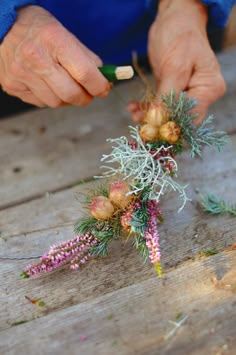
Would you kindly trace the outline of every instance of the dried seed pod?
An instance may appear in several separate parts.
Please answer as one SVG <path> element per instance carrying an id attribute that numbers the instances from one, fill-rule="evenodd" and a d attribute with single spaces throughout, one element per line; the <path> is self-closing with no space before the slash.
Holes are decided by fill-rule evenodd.
<path id="1" fill-rule="evenodd" d="M 159 129 L 159 138 L 162 140 L 166 141 L 171 144 L 173 144 L 177 142 L 180 136 L 181 132 L 181 130 L 179 126 L 173 121 L 170 121 L 162 125 L 161 126 Z"/>
<path id="2" fill-rule="evenodd" d="M 132 199 L 132 196 L 130 195 L 126 196 L 129 191 L 128 184 L 124 181 L 119 181 L 111 184 L 110 188 L 109 197 L 110 201 L 116 206 L 122 209 L 126 208 L 130 203 Z"/>
<path id="3" fill-rule="evenodd" d="M 163 124 L 169 121 L 169 114 L 165 111 L 161 105 L 155 107 L 153 107 L 149 109 L 144 119 L 144 122 L 156 127 L 160 127 Z"/>
<path id="4" fill-rule="evenodd" d="M 145 141 L 156 141 L 158 138 L 158 131 L 159 131 L 158 127 L 156 127 L 152 125 L 148 124 L 144 124 L 141 128 L 139 133 L 140 133 L 141 138 Z"/>
<path id="5" fill-rule="evenodd" d="M 112 216 L 114 212 L 114 208 L 111 202 L 107 197 L 103 196 L 96 196 L 91 202 L 88 207 L 89 207 L 90 212 L 94 218 L 98 219 L 99 220 L 106 220 L 112 217 Z"/>

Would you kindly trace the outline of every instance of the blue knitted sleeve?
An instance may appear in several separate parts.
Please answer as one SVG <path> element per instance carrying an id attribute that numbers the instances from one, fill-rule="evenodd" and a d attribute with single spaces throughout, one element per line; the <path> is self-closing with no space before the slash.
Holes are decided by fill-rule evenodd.
<path id="1" fill-rule="evenodd" d="M 226 24 L 229 17 L 229 15 L 234 4 L 236 4 L 236 0 L 199 0 L 208 7 L 209 19 L 209 23 L 210 27 L 224 27 Z M 157 0 L 145 0 L 147 8 L 154 12 L 157 7 Z"/>
<path id="2" fill-rule="evenodd" d="M 234 4 L 236 4 L 236 0 L 201 0 L 201 2 L 208 6 L 209 18 L 209 22 L 211 26 L 218 27 L 224 27 L 226 24 L 231 10 Z"/>
<path id="3" fill-rule="evenodd" d="M 17 9 L 24 6 L 29 5 L 36 5 L 38 1 L 34 0 L 0 0 L 0 43 L 1 43 L 4 37 L 14 23 L 16 19 L 17 15 Z"/>

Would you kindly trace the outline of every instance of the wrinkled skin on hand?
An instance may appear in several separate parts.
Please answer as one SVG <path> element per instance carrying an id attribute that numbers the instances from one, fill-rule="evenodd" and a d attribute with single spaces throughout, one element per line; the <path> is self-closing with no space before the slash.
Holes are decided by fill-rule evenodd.
<path id="1" fill-rule="evenodd" d="M 225 83 L 218 63 L 214 53 L 210 47 L 206 32 L 207 16 L 207 8 L 198 0 L 162 0 L 160 2 L 158 14 L 156 19 L 150 28 L 148 49 L 150 62 L 156 82 L 157 95 L 156 96 L 156 104 L 160 104 L 161 95 L 169 93 L 172 88 L 178 93 L 181 91 L 186 91 L 189 97 L 197 98 L 198 102 L 197 110 L 199 117 L 195 123 L 200 123 L 206 114 L 208 107 L 225 93 Z M 135 102 L 131 102 L 127 107 L 128 111 L 132 114 L 134 121 L 139 122 L 142 120 L 142 114 L 139 109 L 139 105 Z"/>
<path id="2" fill-rule="evenodd" d="M 97 67 L 103 64 L 101 59 L 86 47 L 73 35 L 64 28 L 52 15 L 42 8 L 37 6 L 28 6 L 19 10 L 17 20 L 5 37 L 0 47 L 0 84 L 5 92 L 22 100 L 31 104 L 41 107 L 45 106 L 56 107 L 71 104 L 73 105 L 84 106 L 90 103 L 94 96 L 103 98 L 108 95 L 111 88 L 110 84 L 103 76 L 100 72 Z"/>

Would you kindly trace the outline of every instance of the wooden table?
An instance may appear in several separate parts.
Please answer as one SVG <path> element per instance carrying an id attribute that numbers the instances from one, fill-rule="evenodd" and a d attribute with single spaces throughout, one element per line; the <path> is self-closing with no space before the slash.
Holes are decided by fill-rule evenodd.
<path id="1" fill-rule="evenodd" d="M 217 128 L 226 130 L 232 138 L 222 154 L 206 148 L 202 159 L 191 160 L 186 152 L 179 159 L 180 178 L 183 183 L 189 183 L 188 193 L 192 200 L 180 214 L 176 213 L 179 203 L 177 196 L 171 195 L 162 205 L 165 215 L 165 223 L 160 226 L 162 257 L 165 275 L 163 280 L 157 278 L 151 266 L 144 265 L 139 255 L 129 244 L 113 243 L 109 257 L 93 261 L 81 271 L 71 272 L 67 268 L 33 279 L 24 280 L 19 277 L 20 271 L 28 264 L 27 260 L 0 260 L 0 355 L 23 354 L 90 354 L 236 354 L 236 295 L 227 284 L 236 285 L 236 251 L 225 252 L 226 248 L 236 242 L 236 218 L 228 215 L 215 217 L 204 214 L 198 204 L 199 193 L 211 192 L 236 203 L 236 63 L 236 50 L 218 56 L 229 88 L 226 96 L 212 107 L 211 112 L 215 115 Z M 86 193 L 93 185 L 92 177 L 99 172 L 101 155 L 111 149 L 105 138 L 127 135 L 130 119 L 125 110 L 125 105 L 130 99 L 139 97 L 137 93 L 141 86 L 134 81 L 117 86 L 107 100 L 98 100 L 85 109 L 71 107 L 59 109 L 43 109 L 30 112 L 0 122 L 0 256 L 20 257 L 41 254 L 52 244 L 73 237 L 73 223 L 83 215 L 83 200 Z M 45 303 L 45 307 L 37 307 L 26 300 L 24 296 L 42 299 Z M 216 249 L 218 254 L 208 257 L 201 256 L 201 250 Z M 178 329 L 174 326 L 182 319 L 186 319 Z"/>

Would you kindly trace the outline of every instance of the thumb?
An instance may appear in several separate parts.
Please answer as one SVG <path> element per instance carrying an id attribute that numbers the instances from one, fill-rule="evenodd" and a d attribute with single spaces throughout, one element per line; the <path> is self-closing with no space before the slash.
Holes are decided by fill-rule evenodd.
<path id="1" fill-rule="evenodd" d="M 197 107 L 192 110 L 192 112 L 197 114 L 197 117 L 194 119 L 194 123 L 197 125 L 201 123 L 206 115 L 208 110 L 208 107 L 216 100 L 210 97 L 208 91 L 209 89 L 201 87 L 196 87 L 198 88 L 191 88 L 187 93 L 188 97 L 189 97 L 193 98 L 197 100 Z"/>
<path id="2" fill-rule="evenodd" d="M 160 78 L 156 80 L 157 91 L 155 103 L 160 105 L 162 95 L 166 95 L 170 93 L 171 89 L 174 89 L 176 96 L 178 96 L 180 92 L 186 90 L 190 77 L 191 73 L 191 69 L 186 69 L 172 68 L 167 68 L 162 74 Z"/>
<path id="3" fill-rule="evenodd" d="M 188 96 L 194 98 L 198 101 L 198 104 L 195 110 L 192 110 L 199 114 L 198 115 L 194 121 L 195 124 L 198 124 L 202 122 L 207 113 L 209 106 L 211 105 L 221 97 L 223 96 L 226 90 L 226 86 L 223 77 L 221 77 L 221 80 L 215 85 L 214 86 L 213 79 L 210 83 L 210 85 L 199 86 L 191 88 L 187 91 Z"/>

